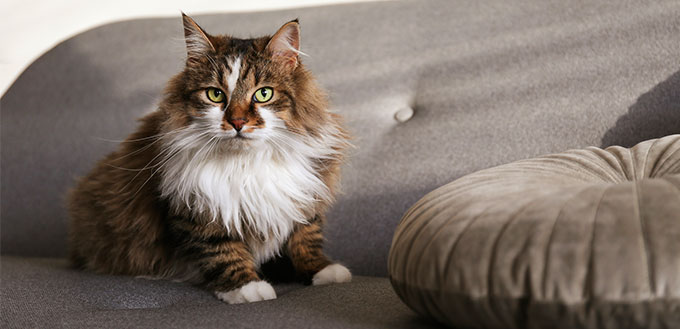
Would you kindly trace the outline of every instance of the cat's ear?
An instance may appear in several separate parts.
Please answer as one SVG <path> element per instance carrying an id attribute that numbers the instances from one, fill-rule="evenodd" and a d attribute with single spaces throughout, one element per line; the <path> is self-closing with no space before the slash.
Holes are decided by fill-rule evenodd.
<path id="1" fill-rule="evenodd" d="M 185 39 L 187 51 L 187 61 L 199 58 L 207 53 L 215 51 L 215 49 L 208 36 L 208 35 L 193 19 L 182 12 Z"/>
<path id="2" fill-rule="evenodd" d="M 296 68 L 299 62 L 298 57 L 300 53 L 300 30 L 298 20 L 296 19 L 283 25 L 274 35 L 269 42 L 266 48 L 270 53 L 274 61 L 279 63 L 292 71 L 292 70 Z"/>

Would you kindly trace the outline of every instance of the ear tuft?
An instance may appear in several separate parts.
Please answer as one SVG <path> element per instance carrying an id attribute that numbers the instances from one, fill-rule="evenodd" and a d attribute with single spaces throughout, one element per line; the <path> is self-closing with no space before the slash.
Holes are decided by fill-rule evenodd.
<path id="1" fill-rule="evenodd" d="M 296 68 L 299 62 L 298 57 L 300 53 L 300 30 L 298 20 L 297 18 L 283 25 L 274 35 L 269 42 L 266 48 L 271 54 L 273 60 L 280 63 L 291 70 Z"/>
<path id="2" fill-rule="evenodd" d="M 185 39 L 187 51 L 187 60 L 189 61 L 202 56 L 211 51 L 215 51 L 215 49 L 209 38 L 208 34 L 190 17 L 182 12 L 182 16 L 183 22 Z"/>

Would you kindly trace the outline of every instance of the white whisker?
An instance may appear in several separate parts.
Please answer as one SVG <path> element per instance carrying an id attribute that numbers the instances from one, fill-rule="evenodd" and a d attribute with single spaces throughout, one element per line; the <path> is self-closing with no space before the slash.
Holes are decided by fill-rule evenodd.
<path id="1" fill-rule="evenodd" d="M 96 139 L 108 142 L 119 143 L 137 142 L 152 139 L 156 139 L 156 138 L 165 136 L 169 134 L 174 133 L 188 129 L 192 128 L 190 127 L 182 127 L 171 131 L 145 137 L 134 139 L 116 140 L 112 139 L 108 139 L 100 137 L 95 137 Z"/>
<path id="2" fill-rule="evenodd" d="M 139 169 L 128 169 L 134 171 L 138 171 L 138 172 L 121 190 L 125 191 L 127 187 L 140 175 L 142 171 L 153 168 L 157 166 L 161 163 L 163 163 L 163 160 L 159 161 L 159 163 L 152 166 L 148 166 L 152 163 L 158 158 L 163 155 L 166 154 L 175 153 L 171 150 L 163 149 L 146 164 L 143 168 Z M 198 135 L 201 136 L 208 133 L 204 132 Z M 145 181 L 145 183 L 146 183 L 150 178 Z"/>
<path id="3" fill-rule="evenodd" d="M 160 140 L 160 138 L 169 135 L 169 134 L 182 132 L 187 130 L 191 127 L 185 127 L 177 129 L 168 132 L 147 137 L 134 140 L 126 140 L 122 142 L 140 141 L 152 138 L 152 137 L 156 139 L 154 141 L 136 150 L 116 158 L 110 161 L 117 161 L 127 157 L 144 151 L 149 148 Z M 113 165 L 107 164 L 115 168 L 122 169 L 126 168 L 117 167 Z M 127 169 L 130 170 L 144 170 L 143 168 L 141 169 Z"/>

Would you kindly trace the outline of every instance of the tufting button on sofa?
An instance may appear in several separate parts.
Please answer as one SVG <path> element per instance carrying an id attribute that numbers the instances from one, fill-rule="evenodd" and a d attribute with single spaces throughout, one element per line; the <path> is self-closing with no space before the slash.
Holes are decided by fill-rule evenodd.
<path id="1" fill-rule="evenodd" d="M 397 111 L 394 116 L 397 121 L 402 123 L 407 121 L 411 119 L 412 118 L 414 114 L 414 110 L 409 106 L 404 106 Z"/>

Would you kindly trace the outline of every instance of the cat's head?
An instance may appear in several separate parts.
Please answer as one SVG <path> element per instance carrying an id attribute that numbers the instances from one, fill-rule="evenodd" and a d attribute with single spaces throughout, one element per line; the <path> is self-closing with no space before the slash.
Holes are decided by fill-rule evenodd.
<path id="1" fill-rule="evenodd" d="M 284 24 L 274 35 L 251 39 L 240 39 L 225 35 L 210 35 L 191 18 L 183 14 L 184 31 L 187 50 L 185 69 L 170 81 L 166 90 L 166 97 L 159 107 L 169 115 L 164 127 L 165 131 L 189 130 L 213 141 L 241 148 L 268 142 L 278 134 L 314 134 L 328 119 L 325 96 L 316 85 L 311 75 L 300 62 L 300 29 L 297 19 Z"/>

